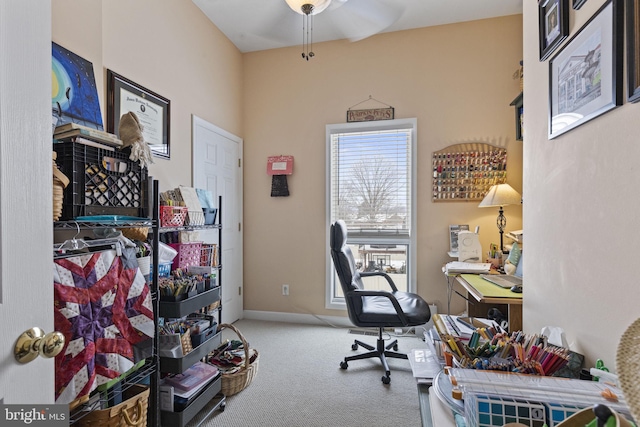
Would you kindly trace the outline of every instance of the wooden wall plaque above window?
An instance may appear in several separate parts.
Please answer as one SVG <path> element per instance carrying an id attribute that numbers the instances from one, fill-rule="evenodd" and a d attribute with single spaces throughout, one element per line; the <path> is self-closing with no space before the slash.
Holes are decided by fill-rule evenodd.
<path id="1" fill-rule="evenodd" d="M 484 143 L 464 143 L 453 145 L 433 153 L 432 162 L 432 198 L 434 202 L 449 201 L 478 201 L 482 200 L 492 185 L 506 183 L 507 169 L 507 149 Z"/>

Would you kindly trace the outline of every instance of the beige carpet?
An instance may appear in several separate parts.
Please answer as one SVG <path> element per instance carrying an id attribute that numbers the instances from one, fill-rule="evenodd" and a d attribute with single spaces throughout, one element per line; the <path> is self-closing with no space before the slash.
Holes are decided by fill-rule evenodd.
<path id="1" fill-rule="evenodd" d="M 328 326 L 304 325 L 248 320 L 240 320 L 234 324 L 260 354 L 258 373 L 250 385 L 238 394 L 227 398 L 226 410 L 214 412 L 201 426 L 208 427 L 278 427 L 282 426 L 303 427 L 399 426 L 404 427 L 421 426 L 417 387 L 407 360 L 390 360 L 391 374 L 391 385 L 383 385 L 381 379 L 383 372 L 378 359 L 351 361 L 347 370 L 340 369 L 339 365 L 345 356 L 358 353 L 364 350 L 351 351 L 351 344 L 356 339 L 375 345 L 376 336 L 350 334 L 348 329 Z M 414 348 L 423 348 L 426 344 L 412 334 L 399 338 L 399 351 L 405 353 Z M 233 331 L 224 330 L 224 338 L 237 338 Z M 203 419 L 197 416 L 188 426 L 194 426 Z"/>

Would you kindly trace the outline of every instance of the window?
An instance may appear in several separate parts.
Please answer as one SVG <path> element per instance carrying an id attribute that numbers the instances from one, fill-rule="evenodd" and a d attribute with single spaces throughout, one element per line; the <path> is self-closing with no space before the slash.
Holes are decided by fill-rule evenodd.
<path id="1" fill-rule="evenodd" d="M 359 269 L 363 271 L 384 271 L 391 275 L 399 290 L 415 291 L 415 275 L 412 266 L 415 261 L 415 228 L 414 223 L 415 201 L 415 148 L 417 119 L 396 120 L 326 125 L 327 151 L 327 226 L 340 218 L 346 222 L 349 232 L 349 244 Z M 327 308 L 344 308 L 343 294 L 333 267 L 330 255 L 328 255 L 327 268 Z M 367 289 L 389 290 L 383 277 L 365 279 Z"/>

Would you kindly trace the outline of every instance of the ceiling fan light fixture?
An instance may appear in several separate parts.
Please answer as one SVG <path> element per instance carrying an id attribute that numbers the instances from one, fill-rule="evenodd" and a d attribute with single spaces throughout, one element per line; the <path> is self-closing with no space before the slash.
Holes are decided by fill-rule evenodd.
<path id="1" fill-rule="evenodd" d="M 301 15 L 318 14 L 325 10 L 330 4 L 332 0 L 285 0 L 288 5 L 292 10 Z"/>
<path id="2" fill-rule="evenodd" d="M 315 56 L 314 52 L 312 50 L 313 17 L 313 15 L 319 14 L 329 6 L 332 0 L 285 0 L 289 7 L 297 13 L 301 14 L 303 18 L 303 47 L 302 58 L 308 61 Z"/>

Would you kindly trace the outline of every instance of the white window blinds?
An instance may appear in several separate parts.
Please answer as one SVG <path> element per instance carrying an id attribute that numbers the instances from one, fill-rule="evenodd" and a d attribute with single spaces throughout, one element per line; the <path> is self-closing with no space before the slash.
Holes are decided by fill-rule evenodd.
<path id="1" fill-rule="evenodd" d="M 330 181 L 331 221 L 341 219 L 346 222 L 350 235 L 371 236 L 394 235 L 400 237 L 409 236 L 411 227 L 411 192 L 412 128 L 361 132 L 337 133 L 331 134 L 331 177 Z"/>

